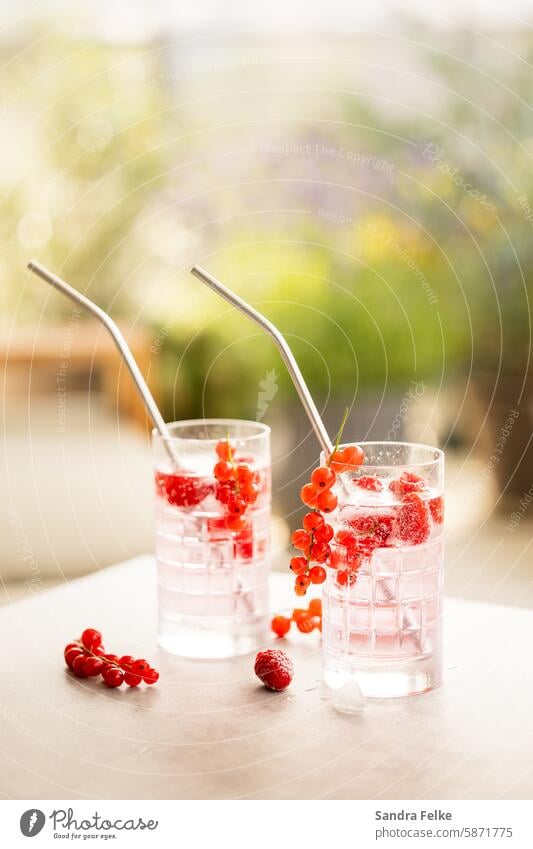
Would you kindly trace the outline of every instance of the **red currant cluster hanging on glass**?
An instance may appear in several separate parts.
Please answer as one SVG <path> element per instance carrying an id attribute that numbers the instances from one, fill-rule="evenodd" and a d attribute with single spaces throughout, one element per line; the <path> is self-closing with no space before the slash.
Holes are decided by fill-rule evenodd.
<path id="1" fill-rule="evenodd" d="M 128 655 L 120 657 L 113 654 L 106 654 L 103 646 L 101 633 L 93 628 L 89 628 L 84 630 L 79 640 L 70 643 L 65 647 L 64 654 L 65 662 L 76 677 L 83 678 L 102 676 L 104 683 L 111 688 L 119 687 L 123 682 L 132 688 L 143 682 L 149 685 L 157 683 L 160 674 L 144 659 L 136 659 Z"/>
<path id="2" fill-rule="evenodd" d="M 296 576 L 294 589 L 297 596 L 304 596 L 310 584 L 321 584 L 325 581 L 327 574 L 324 566 L 328 565 L 332 552 L 329 544 L 334 536 L 334 530 L 325 520 L 323 514 L 330 514 L 336 509 L 338 500 L 333 488 L 338 475 L 363 464 L 364 456 L 362 449 L 356 445 L 349 445 L 339 450 L 340 441 L 348 412 L 347 410 L 338 433 L 334 450 L 327 459 L 326 464 L 318 467 L 312 472 L 310 482 L 303 486 L 300 493 L 301 501 L 313 511 L 304 515 L 302 528 L 294 531 L 291 539 L 293 546 L 302 553 L 290 560 L 290 568 Z"/>

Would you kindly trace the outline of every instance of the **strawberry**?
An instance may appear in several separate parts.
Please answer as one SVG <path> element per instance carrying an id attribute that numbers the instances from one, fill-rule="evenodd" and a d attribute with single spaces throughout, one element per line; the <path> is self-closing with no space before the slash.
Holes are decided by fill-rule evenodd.
<path id="1" fill-rule="evenodd" d="M 283 651 L 275 649 L 271 649 L 258 653 L 255 662 L 254 671 L 257 676 L 268 689 L 275 691 L 281 691 L 287 688 L 292 680 L 294 672 L 292 661 Z"/>
<path id="2" fill-rule="evenodd" d="M 169 474 L 161 472 L 156 472 L 156 487 L 159 494 L 163 495 L 171 505 L 182 507 L 192 507 L 201 503 L 213 490 L 212 485 L 201 478 L 190 475 L 173 474 Z"/>
<path id="3" fill-rule="evenodd" d="M 403 471 L 399 478 L 390 482 L 389 487 L 390 490 L 400 497 L 409 493 L 422 491 L 425 487 L 425 484 L 422 478 L 413 472 Z"/>
<path id="4" fill-rule="evenodd" d="M 444 519 L 444 501 L 443 497 L 437 497 L 429 500 L 429 508 L 434 522 L 438 524 L 442 523 Z"/>
<path id="5" fill-rule="evenodd" d="M 429 512 L 426 505 L 422 499 L 418 494 L 413 492 L 404 496 L 402 504 L 398 511 L 396 526 L 397 534 L 402 541 L 412 545 L 420 544 L 424 542 L 428 539 L 430 531 Z"/>

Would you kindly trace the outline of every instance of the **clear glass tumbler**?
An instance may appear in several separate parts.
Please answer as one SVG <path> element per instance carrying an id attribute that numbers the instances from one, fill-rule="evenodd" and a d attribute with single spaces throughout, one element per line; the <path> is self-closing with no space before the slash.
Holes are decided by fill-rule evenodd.
<path id="1" fill-rule="evenodd" d="M 176 422 L 168 426 L 171 436 L 170 447 L 157 431 L 153 433 L 156 492 L 156 548 L 159 606 L 159 643 L 169 652 L 190 658 L 223 658 L 252 652 L 267 639 L 269 603 L 271 474 L 269 427 L 255 422 L 211 419 Z"/>
<path id="2" fill-rule="evenodd" d="M 360 444 L 365 454 L 365 463 L 354 470 L 339 475 L 334 490 L 338 498 L 338 508 L 327 518 L 336 531 L 323 596 L 323 643 L 325 684 L 334 691 L 355 679 L 366 697 L 398 697 L 420 693 L 438 686 L 442 679 L 442 592 L 443 580 L 444 456 L 442 451 L 425 445 L 391 442 L 371 442 Z"/>

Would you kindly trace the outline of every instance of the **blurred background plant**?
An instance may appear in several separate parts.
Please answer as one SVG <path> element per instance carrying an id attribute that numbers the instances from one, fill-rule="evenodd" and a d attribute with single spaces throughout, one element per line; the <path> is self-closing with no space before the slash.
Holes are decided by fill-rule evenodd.
<path id="1" fill-rule="evenodd" d="M 262 419 L 275 425 L 279 514 L 296 510 L 298 482 L 317 453 L 287 375 L 271 343 L 188 274 L 191 262 L 204 265 L 271 317 L 287 335 L 332 432 L 346 404 L 352 409 L 348 427 L 353 438 L 394 436 L 436 442 L 457 453 L 459 468 L 472 456 L 483 466 L 511 409 L 521 413 L 489 483 L 519 498 L 530 484 L 532 391 L 530 379 L 533 197 L 533 118 L 530 93 L 533 44 L 530 27 L 475 18 L 473 25 L 384 13 L 378 25 L 334 26 L 324 33 L 313 24 L 332 13 L 318 2 L 306 33 L 281 10 L 272 26 L 252 25 L 260 4 L 247 6 L 248 26 L 232 27 L 231 4 L 216 19 L 201 2 L 195 14 L 161 6 L 157 14 L 141 1 L 130 5 L 97 3 L 79 16 L 50 17 L 28 14 L 24 27 L 5 28 L 1 44 L 4 98 L 0 119 L 3 154 L 0 168 L 2 267 L 0 321 L 5 334 L 4 357 L 25 328 L 50 327 L 56 335 L 72 311 L 70 304 L 23 275 L 32 254 L 110 310 L 133 335 L 142 330 L 145 365 L 167 419 L 209 415 L 255 418 L 264 376 L 275 374 L 276 387 Z M 421 390 L 407 412 L 398 415 L 414 385 Z M 359 13 L 342 6 L 346 22 Z M 80 387 L 70 373 L 70 390 Z"/>

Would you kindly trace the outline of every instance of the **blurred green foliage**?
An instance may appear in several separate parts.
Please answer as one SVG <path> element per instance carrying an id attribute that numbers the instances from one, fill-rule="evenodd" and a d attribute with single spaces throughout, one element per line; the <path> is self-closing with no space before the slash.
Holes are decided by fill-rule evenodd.
<path id="1" fill-rule="evenodd" d="M 202 105 L 181 109 L 182 83 L 171 78 L 162 51 L 47 38 L 23 56 L 17 46 L 4 77 L 8 155 L 1 177 L 4 200 L 0 222 L 5 280 L 1 305 L 4 319 L 35 320 L 46 297 L 46 317 L 66 314 L 70 305 L 29 283 L 19 299 L 22 268 L 33 253 L 116 314 L 151 326 L 157 339 L 157 368 L 163 373 L 167 417 L 206 414 L 254 415 L 258 383 L 272 367 L 279 373 L 279 404 L 294 397 L 287 376 L 270 340 L 190 277 L 186 270 L 191 261 L 199 261 L 267 314 L 289 338 L 305 375 L 322 403 L 332 396 L 350 399 L 362 387 L 405 386 L 411 380 L 445 381 L 475 369 L 520 372 L 527 368 L 530 344 L 533 232 L 533 130 L 528 59 L 533 59 L 533 42 L 527 33 L 520 34 L 521 59 L 502 61 L 498 49 L 477 50 L 480 36 L 449 32 L 441 49 L 430 48 L 431 34 L 409 30 L 417 42 L 417 61 L 436 96 L 430 108 L 387 108 L 378 98 L 343 93 L 331 94 L 336 120 L 327 122 L 294 119 L 284 131 L 283 148 L 264 153 L 264 126 L 246 154 L 227 158 L 220 138 L 205 139 Z M 301 154 L 286 154 L 291 145 Z"/>

